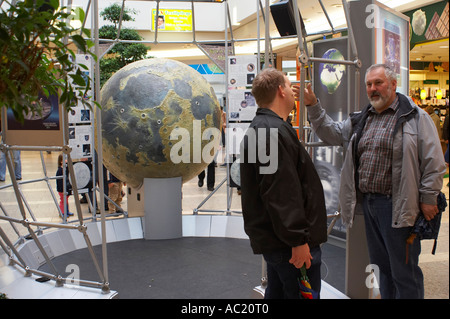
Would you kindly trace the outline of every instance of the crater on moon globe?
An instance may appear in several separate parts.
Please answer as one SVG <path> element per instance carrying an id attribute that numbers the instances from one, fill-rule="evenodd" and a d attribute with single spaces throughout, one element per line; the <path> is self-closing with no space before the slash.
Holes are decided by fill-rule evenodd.
<path id="1" fill-rule="evenodd" d="M 195 145 L 200 145 L 200 150 L 209 149 L 216 150 L 220 139 L 214 136 L 204 139 L 203 132 L 210 128 L 216 128 L 220 133 L 221 121 L 221 112 L 219 103 L 213 89 L 200 73 L 183 63 L 172 60 L 154 58 L 131 63 L 114 74 L 104 85 L 101 91 L 100 102 L 102 109 L 102 145 L 104 166 L 114 175 L 136 189 L 143 184 L 144 178 L 161 178 L 182 177 L 183 183 L 198 175 L 209 163 L 204 161 L 202 154 L 193 154 L 199 150 Z M 171 159 L 171 150 L 173 146 L 183 142 L 185 146 L 180 151 L 189 153 L 188 160 L 177 163 Z M 170 138 L 171 133 L 182 129 L 185 134 L 177 139 Z M 196 124 L 201 130 L 194 130 Z"/>

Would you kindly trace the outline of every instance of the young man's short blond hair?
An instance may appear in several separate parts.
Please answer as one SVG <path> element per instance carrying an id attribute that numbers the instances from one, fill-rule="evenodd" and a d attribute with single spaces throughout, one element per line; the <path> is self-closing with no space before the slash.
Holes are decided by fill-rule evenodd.
<path id="1" fill-rule="evenodd" d="M 285 78 L 284 73 L 276 69 L 272 68 L 267 68 L 260 72 L 256 77 L 253 82 L 252 93 L 255 99 L 258 106 L 264 108 L 268 107 L 274 100 L 278 89 L 280 85 L 283 86 L 285 85 Z"/>

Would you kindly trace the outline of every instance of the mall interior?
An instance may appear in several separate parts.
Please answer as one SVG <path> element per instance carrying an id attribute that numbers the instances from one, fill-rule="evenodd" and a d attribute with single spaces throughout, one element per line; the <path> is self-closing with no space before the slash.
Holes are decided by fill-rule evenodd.
<path id="1" fill-rule="evenodd" d="M 105 145 L 108 139 L 105 118 L 111 120 L 106 103 L 98 110 L 79 107 L 58 119 L 63 138 L 60 144 L 47 142 L 53 138 L 32 129 L 17 129 L 6 109 L 1 109 L 2 138 L 0 150 L 7 165 L 3 181 L 0 171 L 0 299 L 263 299 L 266 282 L 266 264 L 260 255 L 254 255 L 243 227 L 239 177 L 234 160 L 239 149 L 238 144 L 256 111 L 254 99 L 248 98 L 251 86 L 250 78 L 269 65 L 285 72 L 292 82 L 301 85 L 310 82 L 325 93 L 320 96 L 340 120 L 368 104 L 363 82 L 365 69 L 373 63 L 385 63 L 393 66 L 398 76 L 398 90 L 436 118 L 443 154 L 449 146 L 442 128 L 449 109 L 449 2 L 432 0 L 316 0 L 311 1 L 273 0 L 210 0 L 184 1 L 60 0 L 61 4 L 87 12 L 83 26 L 92 31 L 111 24 L 124 35 L 130 29 L 136 31 L 140 39 L 93 38 L 95 53 L 103 60 L 115 58 L 117 44 L 143 44 L 147 50 L 142 59 L 167 59 L 179 62 L 198 72 L 213 90 L 228 130 L 218 145 L 213 164 L 202 163 L 188 179 L 159 177 L 164 168 L 152 168 L 157 176 L 148 176 L 130 166 L 121 167 L 117 154 Z M 313 159 L 324 186 L 328 217 L 328 240 L 322 247 L 322 299 L 380 299 L 379 289 L 368 283 L 371 277 L 362 221 L 356 221 L 351 231 L 340 222 L 337 198 L 342 149 L 321 144 L 310 130 L 304 108 L 300 101 L 292 114 L 293 126 Z M 419 264 L 425 277 L 425 299 L 449 299 L 449 206 L 443 213 L 436 252 L 432 255 L 434 240 L 423 240 Z M 67 200 L 69 214 L 60 202 L 57 187 L 58 154 L 70 157 L 78 188 Z M 320 75 L 328 59 L 341 60 L 343 64 L 333 64 L 337 81 L 324 83 Z M 94 77 L 103 71 L 91 58 L 80 54 L 87 64 L 87 75 Z M 132 178 L 120 182 L 113 196 L 109 173 Z M 115 4 L 121 14 L 119 20 L 108 20 L 103 12 Z M 448 164 L 442 190 L 448 200 Z M 130 136 L 130 145 L 139 140 L 138 132 Z M 102 133 L 103 148 L 98 149 L 98 139 Z M 71 20 L 72 26 L 81 27 L 81 21 Z M 202 179 L 196 175 L 203 169 L 207 176 Z M 91 93 L 95 95 L 104 93 L 97 87 Z M 96 168 L 100 161 L 104 162 L 103 171 Z M 6 10 L 6 1 L 1 1 L 2 11 Z M 20 162 L 14 160 L 20 150 Z M 134 156 L 142 158 L 137 148 Z M 92 182 L 97 185 L 92 196 Z M 168 123 L 164 118 L 157 125 Z M 248 83 L 239 84 L 241 78 Z M 124 113 L 124 108 L 114 114 Z"/>

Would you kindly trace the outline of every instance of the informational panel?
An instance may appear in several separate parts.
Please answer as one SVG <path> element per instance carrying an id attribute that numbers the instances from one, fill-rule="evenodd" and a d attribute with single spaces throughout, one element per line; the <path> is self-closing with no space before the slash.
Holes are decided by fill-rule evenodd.
<path id="1" fill-rule="evenodd" d="M 42 112 L 39 114 L 27 114 L 23 124 L 16 121 L 11 110 L 6 111 L 7 125 L 3 134 L 3 142 L 10 145 L 29 146 L 59 146 L 64 145 L 62 118 L 62 107 L 59 105 L 57 96 L 51 96 L 47 97 L 43 94 L 39 94 L 39 101 L 42 106 Z M 70 125 L 69 134 L 69 146 L 74 147 L 74 152 L 71 154 L 73 159 L 85 158 L 92 156 L 92 134 L 87 127 L 92 131 L 92 126 L 93 116 L 92 111 L 84 106 L 80 102 L 78 106 L 72 108 L 68 115 Z M 76 55 L 76 63 L 85 65 L 88 69 L 83 71 L 86 77 L 92 77 L 92 57 L 88 55 Z M 83 97 L 87 100 L 92 99 L 92 89 Z M 81 129 L 74 129 L 78 125 L 88 125 Z M 76 135 L 78 131 L 81 135 Z"/>
<path id="2" fill-rule="evenodd" d="M 229 91 L 229 99 L 230 113 L 229 115 L 230 121 L 252 121 L 255 115 L 257 107 L 255 99 L 252 94 L 250 89 L 234 89 Z"/>
<path id="3" fill-rule="evenodd" d="M 353 27 L 353 31 L 358 52 L 358 57 L 362 62 L 359 93 L 359 104 L 355 100 L 353 96 L 351 101 L 352 111 L 357 111 L 369 104 L 365 88 L 365 73 L 368 67 L 376 63 L 385 63 L 393 67 L 397 74 L 397 80 L 398 84 L 397 91 L 405 95 L 409 95 L 409 46 L 410 28 L 409 17 L 393 10 L 374 0 L 349 1 L 350 11 L 350 19 Z M 356 88 L 352 87 L 352 92 L 355 92 Z M 352 78 L 350 83 L 354 83 L 354 78 Z M 351 72 L 352 77 L 355 72 Z M 352 59 L 356 57 L 351 56 Z"/>
<path id="4" fill-rule="evenodd" d="M 229 89 L 247 87 L 251 87 L 254 79 L 257 73 L 257 57 L 254 55 L 249 55 L 247 56 L 230 56 L 228 62 L 228 69 L 229 73 L 228 84 Z"/>
<path id="5" fill-rule="evenodd" d="M 229 124 L 226 131 L 226 141 L 229 153 L 234 155 L 239 154 L 239 147 L 242 139 L 250 123 L 253 119 L 256 113 L 257 107 L 256 102 L 251 92 L 252 85 L 257 73 L 257 57 L 254 55 L 246 56 L 229 56 L 228 59 L 228 118 Z"/>
<path id="6" fill-rule="evenodd" d="M 314 91 L 321 103 L 326 109 L 329 116 L 336 121 L 342 121 L 348 117 L 348 89 L 349 67 L 344 64 L 334 63 L 319 63 L 314 65 L 314 74 L 313 79 Z M 342 168 L 343 158 L 343 148 L 339 146 L 332 146 L 328 147 L 319 147 L 313 148 L 313 157 L 316 169 L 322 182 L 326 204 L 327 214 L 333 214 L 339 210 L 339 200 L 340 172 Z M 315 57 L 339 61 L 348 60 L 348 41 L 347 37 L 338 38 L 318 41 L 313 42 L 313 53 Z M 345 228 L 339 219 L 336 223 L 333 228 L 332 234 L 338 237 L 345 238 Z M 320 140 L 313 134 L 315 143 Z"/>
<path id="7" fill-rule="evenodd" d="M 159 9 L 158 15 L 156 15 L 156 9 L 152 9 L 152 31 L 155 27 L 155 19 L 157 19 L 157 25 L 158 31 L 174 31 L 178 32 L 183 31 L 192 31 L 193 29 L 192 14 L 192 10 L 188 9 Z"/>
<path id="8" fill-rule="evenodd" d="M 39 114 L 34 114 L 30 113 L 25 116 L 24 123 L 21 123 L 15 120 L 12 110 L 8 109 L 6 113 L 7 125 L 3 133 L 3 143 L 10 145 L 29 146 L 58 146 L 63 144 L 63 138 L 62 129 L 60 116 L 61 112 L 61 108 L 58 102 L 58 97 L 50 95 L 48 98 L 43 94 L 39 94 L 39 100 L 42 107 L 42 112 Z"/>
<path id="9" fill-rule="evenodd" d="M 374 63 L 384 63 L 394 70 L 397 75 L 397 91 L 405 95 L 409 95 L 409 39 L 410 29 L 409 18 L 375 1 L 372 7 L 374 23 L 374 38 L 375 56 Z"/>
<path id="10" fill-rule="evenodd" d="M 314 91 L 316 95 L 320 100 L 322 104 L 326 106 L 327 112 L 335 121 L 340 121 L 346 118 L 348 111 L 347 107 L 348 85 L 348 81 L 349 67 L 344 64 L 334 63 L 319 63 L 314 65 Z M 315 57 L 340 61 L 348 60 L 348 40 L 346 36 L 338 38 L 318 41 L 313 42 L 313 51 Z"/>
<path id="11" fill-rule="evenodd" d="M 80 102 L 78 106 L 72 108 L 68 115 L 69 127 L 69 135 L 68 144 L 72 149 L 71 156 L 73 160 L 84 160 L 93 156 L 93 110 L 86 107 Z M 93 62 L 91 56 L 82 54 L 76 54 L 76 63 L 85 65 L 87 69 L 82 71 L 86 77 L 86 81 L 90 76 L 92 79 Z M 93 98 L 92 90 L 89 90 L 83 99 L 90 100 Z"/>
<path id="12" fill-rule="evenodd" d="M 71 156 L 73 160 L 78 159 L 87 158 L 92 156 L 93 149 L 93 145 L 92 141 L 93 139 L 92 130 L 92 126 L 69 126 L 69 145 L 72 149 Z"/>

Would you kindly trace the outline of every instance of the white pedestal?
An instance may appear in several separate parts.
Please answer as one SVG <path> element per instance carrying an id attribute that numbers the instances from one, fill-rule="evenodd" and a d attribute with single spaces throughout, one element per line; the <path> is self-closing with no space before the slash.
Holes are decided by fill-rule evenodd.
<path id="1" fill-rule="evenodd" d="M 144 233 L 144 238 L 149 240 L 173 239 L 182 237 L 182 177 L 174 178 L 144 178 L 145 199 Z"/>

